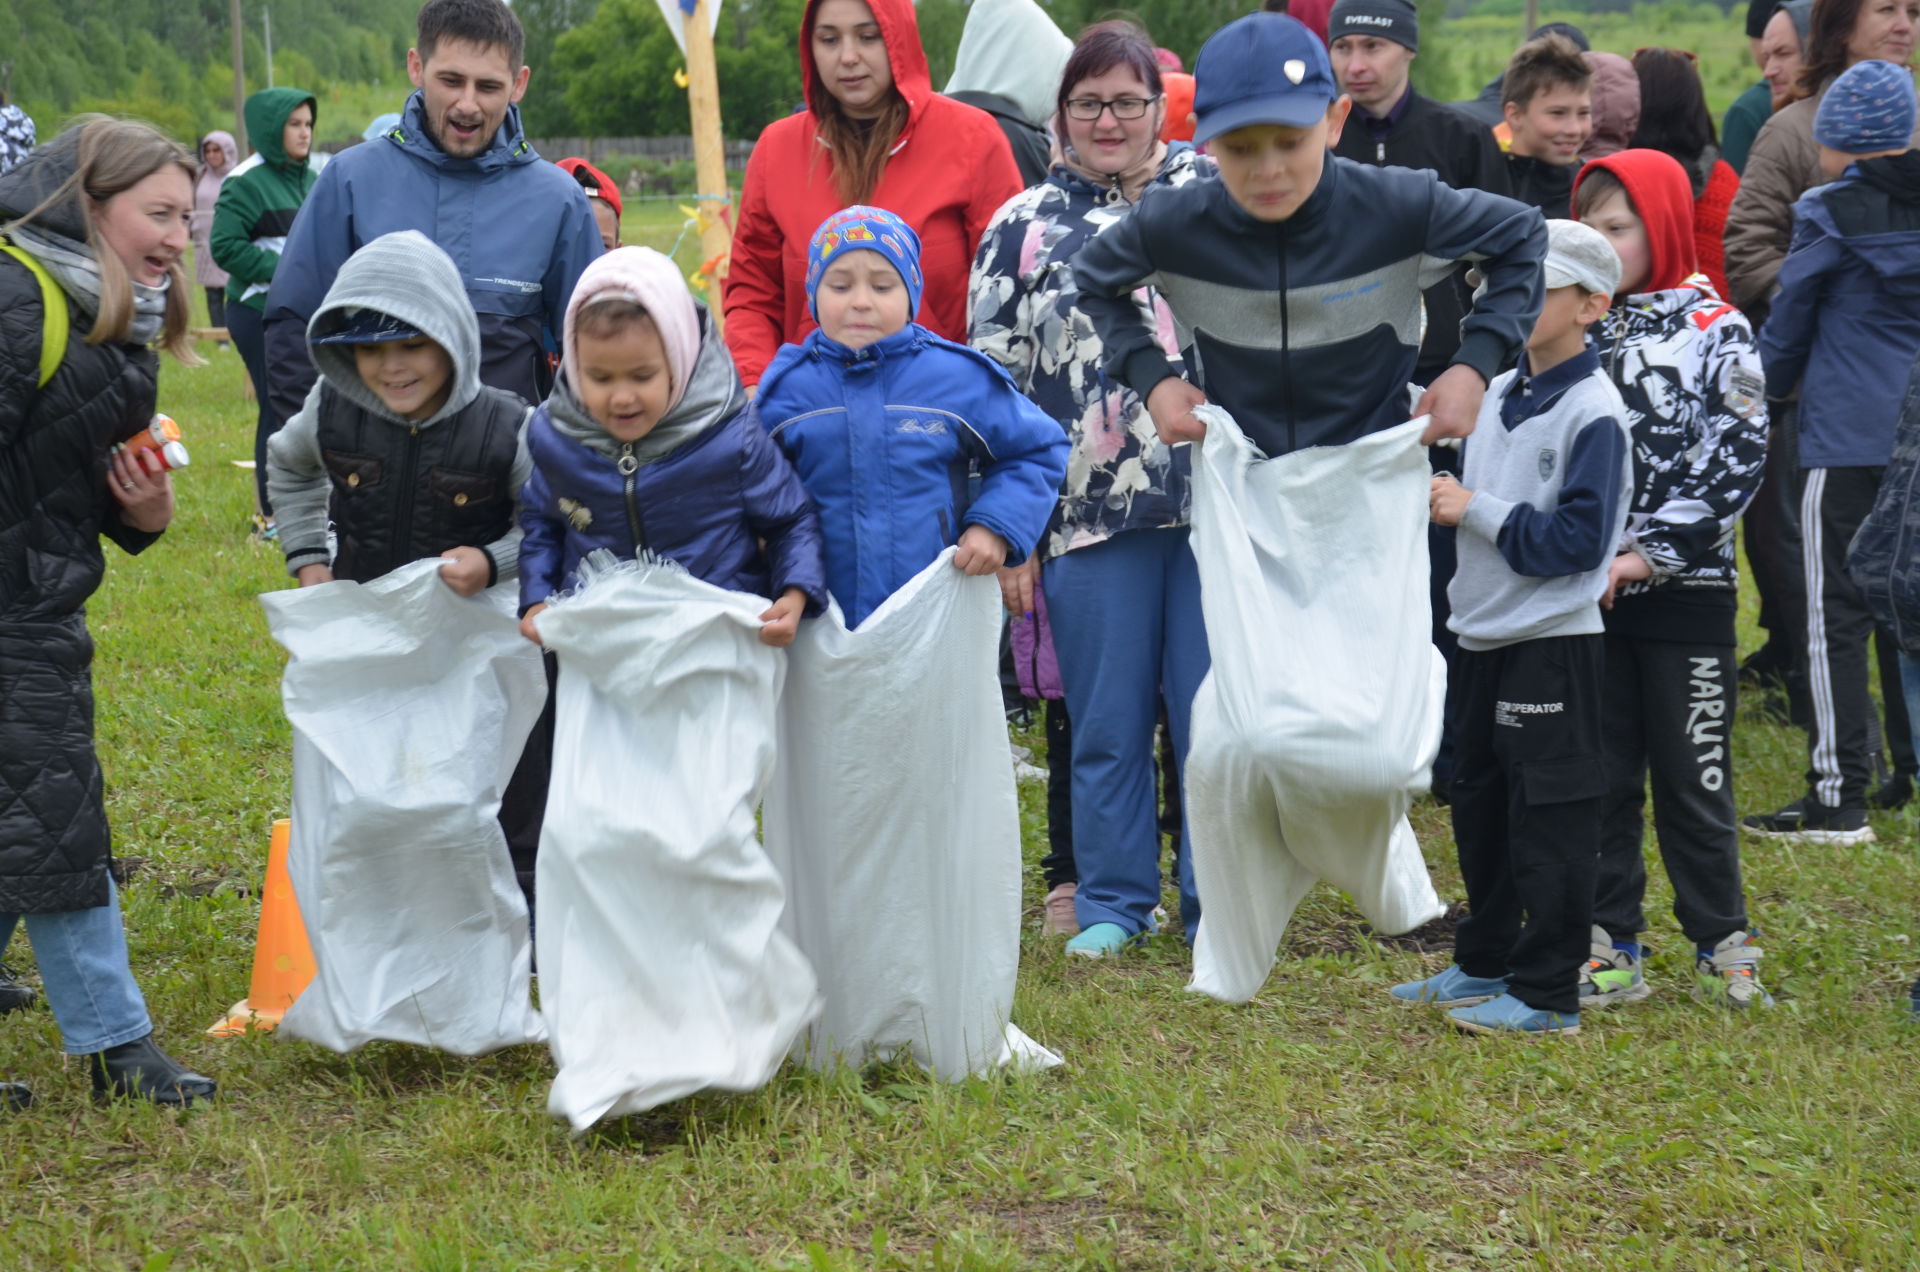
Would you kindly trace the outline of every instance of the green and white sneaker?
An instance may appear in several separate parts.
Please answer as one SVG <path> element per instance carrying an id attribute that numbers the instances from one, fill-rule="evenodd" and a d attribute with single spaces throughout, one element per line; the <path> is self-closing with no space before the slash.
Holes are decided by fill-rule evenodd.
<path id="1" fill-rule="evenodd" d="M 1753 933 L 1737 931 L 1715 945 L 1711 951 L 1697 951 L 1695 995 L 1703 1001 L 1721 1004 L 1737 1010 L 1772 1007 L 1775 1000 L 1757 979 L 1757 965 L 1763 951 L 1753 943 Z"/>
<path id="2" fill-rule="evenodd" d="M 1590 959 L 1582 966 L 1578 985 L 1579 1006 L 1582 1010 L 1645 1000 L 1652 992 L 1643 975 L 1643 959 L 1634 957 L 1614 947 L 1612 937 L 1598 925 L 1591 927 Z"/>

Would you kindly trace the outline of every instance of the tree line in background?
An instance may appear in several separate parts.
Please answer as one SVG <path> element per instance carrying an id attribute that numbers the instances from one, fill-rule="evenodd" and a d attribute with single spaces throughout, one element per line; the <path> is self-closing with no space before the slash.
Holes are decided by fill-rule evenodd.
<path id="1" fill-rule="evenodd" d="M 0 62 L 11 62 L 11 93 L 49 132 L 74 112 L 96 110 L 146 117 L 184 140 L 232 123 L 229 0 L 0 0 Z M 684 60 L 652 0 L 516 0 L 533 73 L 522 113 L 531 136 L 684 136 L 690 129 L 686 93 L 674 80 Z M 397 109 L 407 90 L 403 69 L 418 0 L 243 0 L 247 88 L 267 85 L 262 9 L 272 8 L 275 78 L 320 94 L 318 138 L 324 144 L 356 136 L 375 113 Z M 1628 52 L 1644 43 L 1670 43 L 1700 53 L 1712 100 L 1722 104 L 1753 78 L 1737 14 L 1745 0 L 1542 0 L 1542 19 L 1586 20 L 1598 45 Z M 796 39 L 805 0 L 726 0 L 715 39 L 727 134 L 749 139 L 802 102 Z M 1518 39 L 1526 0 L 1418 0 L 1423 30 L 1415 83 L 1441 100 L 1469 96 L 1503 65 Z M 1105 0 L 1038 0 L 1068 34 L 1107 16 L 1132 16 L 1190 64 L 1208 34 L 1252 7 L 1253 0 L 1138 0 L 1119 8 Z M 919 0 L 919 20 L 936 87 L 945 86 L 966 17 L 966 0 Z"/>
<path id="2" fill-rule="evenodd" d="M 96 111 L 145 117 L 183 140 L 232 123 L 231 31 L 228 0 L 0 0 L 0 63 L 11 64 L 10 94 L 48 133 L 73 113 Z M 418 0 L 271 0 L 276 80 L 317 91 L 327 86 L 404 83 L 404 54 L 410 43 Z M 266 87 L 265 35 L 260 0 L 244 0 L 244 54 L 249 88 Z"/>

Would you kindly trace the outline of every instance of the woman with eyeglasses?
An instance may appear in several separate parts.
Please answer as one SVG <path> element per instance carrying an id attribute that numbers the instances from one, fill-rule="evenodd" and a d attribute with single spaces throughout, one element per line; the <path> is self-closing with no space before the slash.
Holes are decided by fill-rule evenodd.
<path id="1" fill-rule="evenodd" d="M 1156 189 L 1201 179 L 1212 167 L 1187 144 L 1160 142 L 1165 106 L 1153 45 L 1137 26 L 1107 21 L 1083 32 L 1065 68 L 1053 125 L 1060 155 L 1046 182 L 1011 199 L 995 216 L 974 263 L 969 343 L 1003 365 L 1032 400 L 1057 419 L 1072 441 L 1068 472 L 1049 533 L 1027 565 L 1001 573 L 1003 596 L 1013 614 L 1030 613 L 1042 584 L 1071 722 L 1073 866 L 1053 862 L 1048 870 L 1048 927 L 1071 936 L 1069 953 L 1097 958 L 1116 953 L 1153 927 L 1161 888 L 1154 738 L 1163 693 L 1176 759 L 1184 765 L 1192 698 L 1209 666 L 1196 567 L 1188 546 L 1190 449 L 1160 443 L 1141 399 L 1102 371 L 1103 346 L 1080 302 L 1070 265 L 1081 246 Z M 1181 360 L 1169 310 L 1144 288 L 1135 298 L 1177 373 Z M 1187 854 L 1180 854 L 1181 923 L 1190 940 L 1200 917 Z"/>
<path id="2" fill-rule="evenodd" d="M 806 283 L 808 245 L 814 230 L 834 212 L 856 203 L 877 206 L 899 215 L 921 238 L 924 287 L 919 323 L 949 340 L 965 339 L 968 266 L 993 212 L 1023 185 L 1006 139 L 991 114 L 934 93 L 912 0 L 808 0 L 800 29 L 800 56 L 807 109 L 763 129 L 748 163 L 723 302 L 725 342 L 750 393 L 781 344 L 797 342 L 812 328 Z"/>

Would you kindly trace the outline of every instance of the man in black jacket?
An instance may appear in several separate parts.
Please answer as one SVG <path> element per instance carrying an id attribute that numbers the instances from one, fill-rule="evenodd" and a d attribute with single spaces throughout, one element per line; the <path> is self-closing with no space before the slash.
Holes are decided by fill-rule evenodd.
<path id="1" fill-rule="evenodd" d="M 1507 195 L 1512 191 L 1504 160 L 1491 134 L 1451 108 L 1417 93 L 1410 84 L 1410 69 L 1419 45 L 1416 10 L 1405 0 L 1337 0 L 1328 23 L 1330 62 L 1341 89 L 1354 101 L 1353 110 L 1334 148 L 1334 154 L 1361 162 L 1431 170 L 1450 186 Z M 1414 378 L 1423 385 L 1448 366 L 1460 344 L 1459 322 L 1472 303 L 1464 268 L 1426 292 L 1427 326 Z"/>

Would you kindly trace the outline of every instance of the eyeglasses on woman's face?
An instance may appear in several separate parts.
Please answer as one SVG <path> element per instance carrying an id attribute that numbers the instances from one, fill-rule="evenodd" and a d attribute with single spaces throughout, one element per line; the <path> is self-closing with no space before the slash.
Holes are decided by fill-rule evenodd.
<path id="1" fill-rule="evenodd" d="M 1068 117 L 1082 121 L 1094 121 L 1099 119 L 1104 112 L 1111 110 L 1115 118 L 1121 120 L 1134 120 L 1144 117 L 1157 97 L 1126 96 L 1110 100 L 1095 98 L 1071 98 L 1065 104 Z"/>

